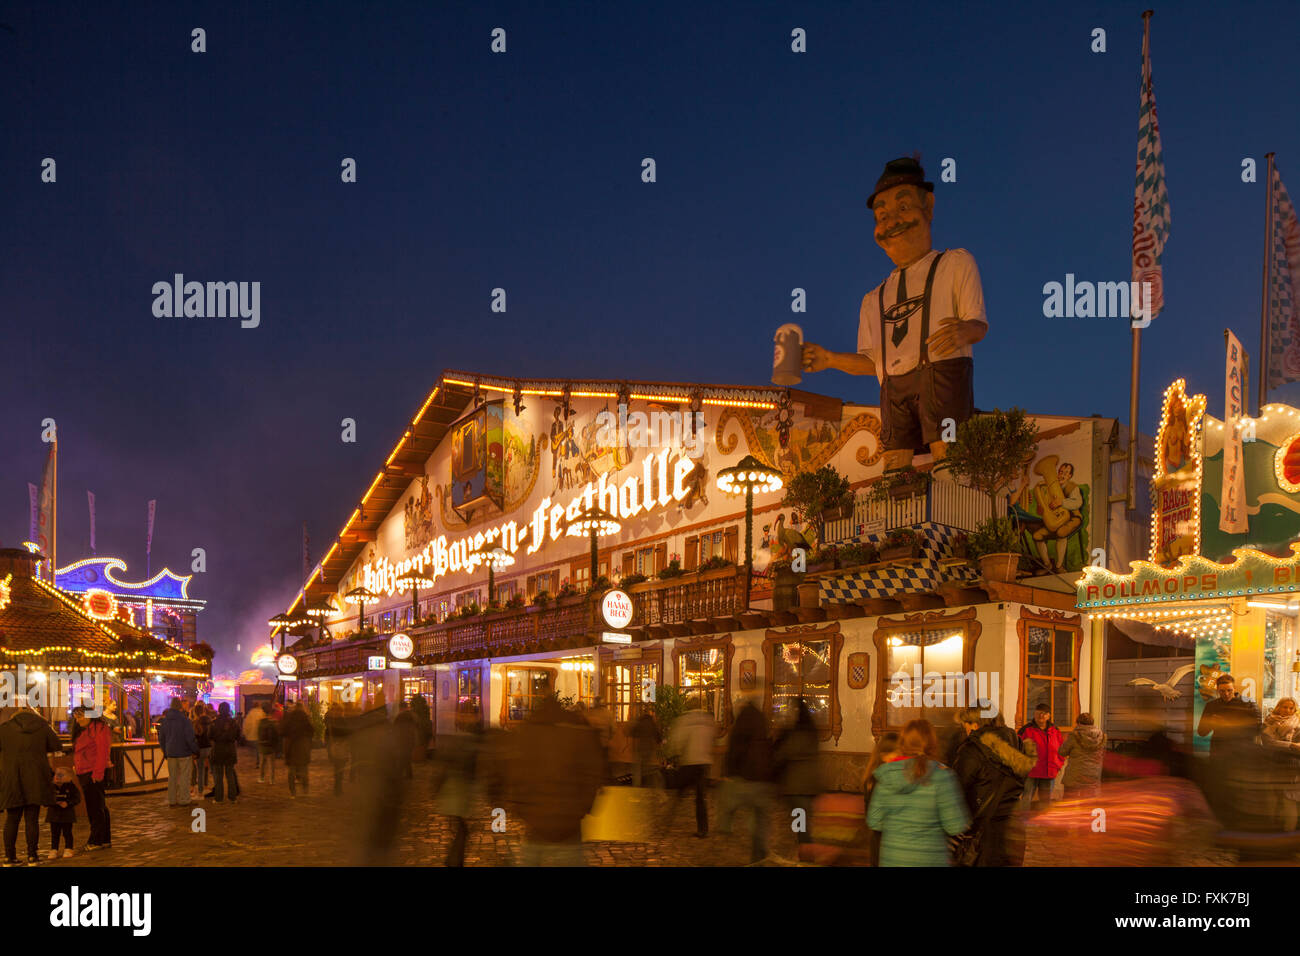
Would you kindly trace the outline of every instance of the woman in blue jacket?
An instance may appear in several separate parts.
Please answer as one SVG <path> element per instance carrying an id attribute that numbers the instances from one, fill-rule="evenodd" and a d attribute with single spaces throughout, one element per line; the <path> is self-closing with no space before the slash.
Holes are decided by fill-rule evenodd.
<path id="1" fill-rule="evenodd" d="M 868 811 L 868 827 L 882 832 L 879 866 L 950 866 L 951 862 L 947 837 L 963 833 L 970 824 L 970 815 L 955 775 L 936 761 L 938 742 L 933 726 L 925 719 L 909 721 L 901 733 L 897 758 L 880 766 L 874 773 L 875 784 Z"/>

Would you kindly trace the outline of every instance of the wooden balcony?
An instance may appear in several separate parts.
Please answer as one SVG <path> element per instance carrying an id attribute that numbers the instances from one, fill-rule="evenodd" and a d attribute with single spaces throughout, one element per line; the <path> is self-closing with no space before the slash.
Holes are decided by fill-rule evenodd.
<path id="1" fill-rule="evenodd" d="M 416 665 L 554 651 L 600 643 L 600 632 L 606 629 L 599 617 L 599 603 L 591 594 L 556 600 L 545 608 L 528 607 L 463 618 L 453 618 L 441 623 L 409 630 L 415 647 L 412 662 Z M 744 610 L 744 568 L 736 566 L 648 581 L 626 588 L 635 606 L 630 629 L 635 640 L 653 637 L 648 628 L 667 629 L 679 633 L 729 627 Z M 299 676 L 304 679 L 365 671 L 368 657 L 385 655 L 389 633 L 362 642 L 340 642 L 327 647 L 306 649 L 299 653 Z"/>

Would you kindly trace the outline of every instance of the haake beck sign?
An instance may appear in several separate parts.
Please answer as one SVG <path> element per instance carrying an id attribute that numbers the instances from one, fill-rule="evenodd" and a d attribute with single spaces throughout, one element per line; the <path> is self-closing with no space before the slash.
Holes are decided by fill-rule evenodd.
<path id="1" fill-rule="evenodd" d="M 607 625 L 616 629 L 621 629 L 627 626 L 633 615 L 633 607 L 630 597 L 623 591 L 616 589 L 608 592 L 602 597 L 601 608 L 602 616 Z"/>

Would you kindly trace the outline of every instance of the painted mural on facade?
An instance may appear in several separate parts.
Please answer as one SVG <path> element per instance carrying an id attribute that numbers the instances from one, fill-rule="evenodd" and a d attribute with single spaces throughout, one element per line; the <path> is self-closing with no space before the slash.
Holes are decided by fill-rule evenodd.
<path id="1" fill-rule="evenodd" d="M 1091 436 L 1089 430 L 1073 426 L 1064 434 L 1041 440 L 1034 458 L 1025 462 L 1020 476 L 1010 491 L 1010 513 L 1018 520 L 1022 533 L 1022 546 L 1026 554 L 1049 572 L 1079 571 L 1090 562 L 1089 530 L 1092 510 L 1091 466 Z"/>

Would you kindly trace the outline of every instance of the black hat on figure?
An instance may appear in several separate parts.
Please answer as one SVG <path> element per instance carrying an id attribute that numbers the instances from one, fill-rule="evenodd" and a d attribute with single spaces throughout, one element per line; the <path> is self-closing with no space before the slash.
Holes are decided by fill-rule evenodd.
<path id="1" fill-rule="evenodd" d="M 877 182 L 873 192 L 868 198 L 866 203 L 869 209 L 873 207 L 874 200 L 880 192 L 901 185 L 913 185 L 918 186 L 930 192 L 934 192 L 934 183 L 925 181 L 924 169 L 916 157 L 905 157 L 889 161 Z"/>

